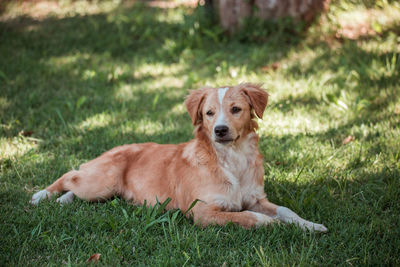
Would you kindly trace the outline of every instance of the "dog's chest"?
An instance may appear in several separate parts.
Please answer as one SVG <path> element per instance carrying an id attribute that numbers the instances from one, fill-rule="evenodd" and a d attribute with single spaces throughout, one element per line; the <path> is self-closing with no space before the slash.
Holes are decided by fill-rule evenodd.
<path id="1" fill-rule="evenodd" d="M 229 147 L 218 153 L 219 165 L 227 181 L 228 186 L 227 186 L 225 194 L 215 196 L 214 201 L 216 204 L 225 210 L 230 211 L 239 211 L 246 207 L 253 205 L 263 193 L 263 188 L 256 183 L 256 176 L 257 172 L 255 164 L 257 157 L 257 153 L 254 153 L 254 146 L 244 146 L 240 149 L 236 149 Z"/>

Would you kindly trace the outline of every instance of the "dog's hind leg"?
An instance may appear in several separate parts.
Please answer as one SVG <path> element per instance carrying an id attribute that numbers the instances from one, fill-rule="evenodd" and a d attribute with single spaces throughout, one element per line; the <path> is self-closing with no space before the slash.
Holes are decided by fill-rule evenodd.
<path id="1" fill-rule="evenodd" d="M 97 170 L 88 168 L 77 170 L 73 170 L 65 174 L 45 189 L 34 194 L 31 201 L 32 204 L 37 205 L 39 201 L 54 194 L 67 191 L 66 194 L 57 199 L 57 202 L 64 203 L 72 203 L 74 195 L 82 199 L 90 201 L 103 200 L 110 198 L 117 193 L 116 188 L 116 177 L 111 174 L 107 175 L 102 169 Z"/>
<path id="2" fill-rule="evenodd" d="M 36 205 L 43 199 L 48 198 L 55 194 L 61 193 L 64 191 L 68 191 L 68 189 L 66 189 L 65 185 L 68 180 L 75 179 L 74 177 L 78 177 L 78 175 L 79 171 L 74 170 L 65 174 L 54 182 L 53 184 L 42 190 L 38 192 L 33 195 L 31 200 L 30 203 Z M 63 200 L 61 196 L 57 201 L 63 203 L 67 200 L 66 199 L 65 197 Z M 69 194 L 68 197 L 71 198 L 71 194 Z M 72 198 L 73 200 L 73 195 Z"/>
<path id="3" fill-rule="evenodd" d="M 57 198 L 57 200 L 56 201 L 61 204 L 67 204 L 72 203 L 72 202 L 74 198 L 74 193 L 72 191 L 68 191 L 68 192 L 62 195 L 61 197 Z"/>

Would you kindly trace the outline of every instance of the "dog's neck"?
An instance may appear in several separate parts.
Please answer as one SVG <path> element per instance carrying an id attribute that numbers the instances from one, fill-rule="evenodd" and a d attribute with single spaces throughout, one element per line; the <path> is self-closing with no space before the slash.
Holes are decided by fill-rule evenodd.
<path id="1" fill-rule="evenodd" d="M 199 153 L 203 159 L 207 158 L 207 163 L 201 160 L 202 163 L 208 164 L 214 162 L 222 166 L 227 164 L 229 165 L 233 165 L 239 161 L 248 160 L 251 164 L 258 154 L 258 136 L 254 130 L 249 132 L 244 136 L 238 140 L 230 144 L 221 144 L 214 141 L 205 133 L 200 125 L 195 131 L 197 146 L 197 148 L 203 152 Z M 206 153 L 207 157 L 203 157 Z"/>
<path id="2" fill-rule="evenodd" d="M 214 142 L 211 142 L 212 146 L 214 150 L 219 163 L 224 165 L 225 164 L 229 164 L 233 163 L 238 160 L 243 159 L 251 160 L 256 157 L 258 146 L 257 148 L 258 143 L 258 139 L 257 134 L 253 132 L 248 134 L 239 141 L 241 142 L 234 142 L 230 144 L 222 144 Z"/>
<path id="3" fill-rule="evenodd" d="M 218 165 L 223 171 L 231 184 L 241 184 L 248 177 L 247 173 L 250 167 L 255 165 L 254 164 L 258 155 L 258 138 L 257 133 L 253 132 L 248 134 L 239 141 L 241 142 L 235 142 L 231 144 L 222 144 L 214 142 L 211 142 L 214 151 L 216 156 L 216 161 Z"/>

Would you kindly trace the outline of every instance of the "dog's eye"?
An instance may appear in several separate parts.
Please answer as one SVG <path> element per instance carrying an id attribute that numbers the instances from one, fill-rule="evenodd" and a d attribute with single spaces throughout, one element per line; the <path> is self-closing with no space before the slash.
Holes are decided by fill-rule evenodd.
<path id="1" fill-rule="evenodd" d="M 214 114 L 214 112 L 210 110 L 209 111 L 208 110 L 206 114 L 209 116 L 213 116 Z"/>
<path id="2" fill-rule="evenodd" d="M 241 110 L 241 108 L 234 106 L 234 108 L 233 106 L 231 110 L 232 114 L 239 113 Z"/>

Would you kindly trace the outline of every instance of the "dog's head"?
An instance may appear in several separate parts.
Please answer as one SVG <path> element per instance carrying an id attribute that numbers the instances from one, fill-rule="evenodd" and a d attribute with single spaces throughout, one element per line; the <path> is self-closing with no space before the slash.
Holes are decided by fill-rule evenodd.
<path id="1" fill-rule="evenodd" d="M 252 120 L 254 117 L 254 113 L 261 119 L 268 100 L 268 94 L 258 85 L 246 83 L 235 86 L 229 86 L 217 88 L 204 88 L 192 91 L 187 98 L 185 103 L 193 124 L 199 129 L 203 130 L 212 141 L 224 144 L 231 144 L 236 142 L 243 138 L 249 133 L 253 131 L 257 126 L 256 122 Z"/>

